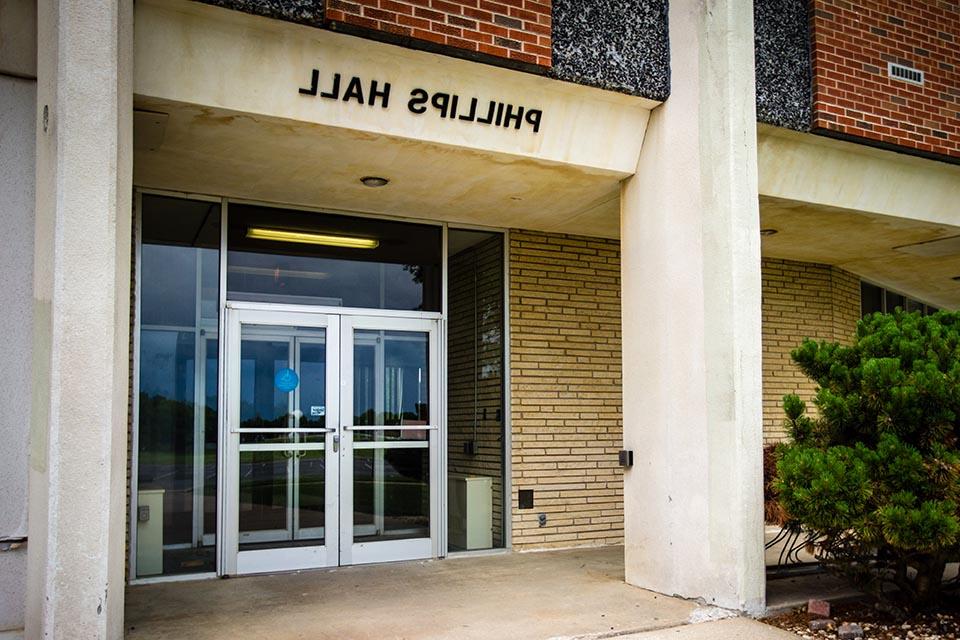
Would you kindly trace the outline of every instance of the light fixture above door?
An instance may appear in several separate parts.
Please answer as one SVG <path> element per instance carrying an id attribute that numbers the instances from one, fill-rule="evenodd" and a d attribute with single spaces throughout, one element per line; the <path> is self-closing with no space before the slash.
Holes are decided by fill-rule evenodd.
<path id="1" fill-rule="evenodd" d="M 379 240 L 372 238 L 354 237 L 323 234 L 256 227 L 249 227 L 245 236 L 250 239 L 331 246 L 336 247 L 364 249 L 376 249 L 379 245 Z"/>

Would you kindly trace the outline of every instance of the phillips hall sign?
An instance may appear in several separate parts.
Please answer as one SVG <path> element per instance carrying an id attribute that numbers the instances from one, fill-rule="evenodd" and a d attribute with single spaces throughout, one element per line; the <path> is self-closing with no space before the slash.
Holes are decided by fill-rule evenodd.
<path id="1" fill-rule="evenodd" d="M 482 101 L 475 97 L 467 99 L 453 93 L 438 92 L 431 93 L 421 88 L 414 88 L 409 93 L 405 108 L 415 115 L 422 115 L 430 111 L 441 118 L 516 129 L 526 128 L 535 133 L 539 132 L 542 115 L 541 109 L 534 109 L 493 100 Z M 327 84 L 321 86 L 320 69 L 312 69 L 310 88 L 299 88 L 300 94 L 368 106 L 380 106 L 383 110 L 389 107 L 391 96 L 391 86 L 390 82 L 379 83 L 376 79 L 365 84 L 357 75 L 346 79 L 339 73 L 334 73 Z"/>

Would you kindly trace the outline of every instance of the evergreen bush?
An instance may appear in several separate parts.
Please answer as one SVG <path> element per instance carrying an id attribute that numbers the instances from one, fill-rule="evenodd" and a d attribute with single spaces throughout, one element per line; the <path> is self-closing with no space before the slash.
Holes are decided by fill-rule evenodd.
<path id="1" fill-rule="evenodd" d="M 805 404 L 796 394 L 784 397 L 785 424 L 792 440 L 780 447 L 775 488 L 792 527 L 801 527 L 818 538 L 819 556 L 823 563 L 875 595 L 913 607 L 933 604 L 941 595 L 945 564 L 960 560 L 960 317 L 960 313 L 940 312 L 930 316 L 899 311 L 892 314 L 873 314 L 859 321 L 854 343 L 850 346 L 807 340 L 791 353 L 793 362 L 818 385 L 813 401 L 818 415 L 808 416 Z"/>

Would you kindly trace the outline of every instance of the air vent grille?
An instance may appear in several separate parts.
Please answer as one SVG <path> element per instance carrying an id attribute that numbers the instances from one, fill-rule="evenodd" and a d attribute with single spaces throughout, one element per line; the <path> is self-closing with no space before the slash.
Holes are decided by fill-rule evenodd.
<path id="1" fill-rule="evenodd" d="M 922 86 L 924 83 L 924 75 L 923 71 L 899 64 L 890 62 L 888 65 L 888 73 L 890 77 L 902 80 L 914 84 Z"/>

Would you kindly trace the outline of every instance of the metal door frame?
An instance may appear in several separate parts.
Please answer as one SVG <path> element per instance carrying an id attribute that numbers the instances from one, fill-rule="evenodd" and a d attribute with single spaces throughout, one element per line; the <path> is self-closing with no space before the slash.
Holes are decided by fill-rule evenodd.
<path id="1" fill-rule="evenodd" d="M 234 426 L 239 423 L 241 325 L 254 325 L 322 328 L 326 330 L 326 407 L 324 444 L 290 443 L 290 449 L 320 449 L 331 452 L 338 428 L 340 319 L 334 315 L 301 311 L 241 308 L 228 303 L 225 314 L 225 346 L 222 363 L 226 383 L 221 394 L 221 413 L 226 418 L 221 421 L 220 472 L 223 479 L 218 522 L 218 574 L 225 575 L 286 571 L 337 565 L 339 561 L 339 536 L 325 536 L 323 545 L 243 551 L 239 550 L 239 479 L 240 431 Z M 338 456 L 327 456 L 325 479 L 325 532 L 339 531 L 339 497 L 335 489 L 339 483 Z M 289 433 L 316 433 L 317 429 L 303 430 L 291 426 Z M 296 357 L 291 348 L 290 358 Z"/>
<path id="2" fill-rule="evenodd" d="M 340 425 L 342 436 L 341 459 L 340 516 L 341 525 L 340 556 L 342 565 L 434 558 L 441 556 L 441 486 L 446 482 L 440 482 L 442 430 L 441 425 L 439 324 L 437 320 L 426 319 L 355 315 L 341 317 L 341 371 L 346 372 L 341 382 L 341 416 Z M 398 429 L 424 430 L 428 432 L 427 447 L 429 452 L 430 528 L 429 537 L 377 542 L 354 542 L 354 529 L 352 525 L 354 432 L 358 430 L 397 430 L 399 427 L 360 427 L 353 425 L 348 408 L 353 406 L 354 389 L 353 360 L 354 332 L 356 330 L 401 331 L 426 333 L 428 338 L 428 374 L 429 424 L 403 427 Z"/>

